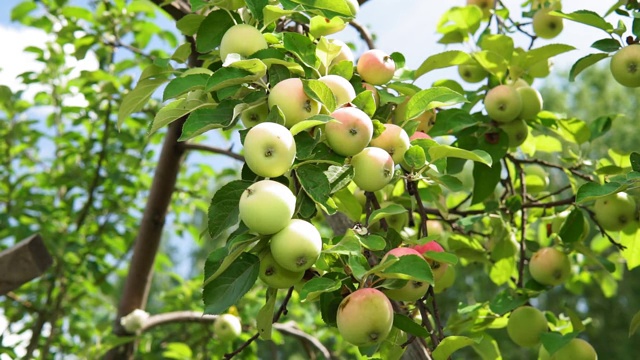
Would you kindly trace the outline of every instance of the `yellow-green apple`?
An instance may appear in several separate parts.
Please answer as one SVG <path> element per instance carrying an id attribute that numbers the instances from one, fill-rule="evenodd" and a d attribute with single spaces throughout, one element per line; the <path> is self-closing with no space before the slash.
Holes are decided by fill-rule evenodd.
<path id="1" fill-rule="evenodd" d="M 284 289 L 289 288 L 300 282 L 303 278 L 305 271 L 289 271 L 277 263 L 269 250 L 267 250 L 261 254 L 259 270 L 259 277 L 264 283 L 270 287 L 278 289 Z"/>
<path id="2" fill-rule="evenodd" d="M 268 235 L 277 233 L 288 225 L 295 211 L 296 197 L 287 186 L 272 180 L 261 180 L 248 187 L 242 194 L 239 203 L 239 217 L 249 229 L 263 235 Z"/>
<path id="3" fill-rule="evenodd" d="M 317 79 L 327 85 L 334 95 L 336 99 L 336 103 L 338 107 L 350 102 L 357 96 L 355 90 L 349 81 L 342 77 L 337 75 L 327 75 Z"/>
<path id="4" fill-rule="evenodd" d="M 221 40 L 220 47 L 220 56 L 223 61 L 225 60 L 228 54 L 235 53 L 239 54 L 244 57 L 247 57 L 260 50 L 266 49 L 268 45 L 262 33 L 255 27 L 245 24 L 239 24 L 233 26 L 226 31 Z"/>
<path id="5" fill-rule="evenodd" d="M 269 113 L 269 108 L 266 101 L 259 104 L 254 105 L 242 111 L 241 116 L 241 120 L 243 124 L 246 128 L 251 128 L 256 125 L 265 121 Z"/>
<path id="6" fill-rule="evenodd" d="M 486 18 L 490 16 L 491 12 L 495 5 L 495 0 L 467 0 L 467 5 L 475 5 L 479 7 L 480 7 L 483 12 L 484 17 Z"/>
<path id="7" fill-rule="evenodd" d="M 390 81 L 393 77 L 395 70 L 395 63 L 388 54 L 378 49 L 373 49 L 364 52 L 358 60 L 357 65 L 357 70 L 363 80 L 373 85 L 383 85 Z"/>
<path id="8" fill-rule="evenodd" d="M 241 326 L 240 319 L 236 316 L 232 314 L 222 314 L 217 317 L 214 323 L 214 335 L 220 340 L 224 342 L 232 341 L 238 337 L 241 333 Z"/>
<path id="9" fill-rule="evenodd" d="M 340 46 L 339 53 L 332 60 L 329 65 L 329 68 L 343 61 L 347 61 L 354 62 L 354 56 L 352 51 L 347 44 L 340 40 L 336 39 L 328 39 L 329 43 Z M 318 69 L 320 74 L 324 74 L 328 71 L 325 66 L 321 64 Z"/>
<path id="10" fill-rule="evenodd" d="M 437 283 L 444 275 L 448 266 L 448 263 L 441 263 L 436 261 L 429 257 L 430 256 L 426 253 L 430 251 L 437 252 L 444 252 L 444 248 L 440 244 L 435 241 L 430 241 L 424 244 L 412 246 L 413 248 L 423 255 L 429 264 L 433 272 L 434 277 L 434 281 Z"/>
<path id="11" fill-rule="evenodd" d="M 549 185 L 549 177 L 547 172 L 539 165 L 534 164 L 532 165 L 528 165 L 524 167 L 526 190 L 532 194 L 536 194 L 547 189 Z"/>
<path id="12" fill-rule="evenodd" d="M 593 210 L 594 210 L 596 220 L 604 230 L 611 231 L 618 231 L 622 229 L 635 219 L 636 215 L 636 204 L 634 198 L 630 196 L 625 192 L 620 192 L 599 198 L 595 202 Z"/>
<path id="13" fill-rule="evenodd" d="M 530 84 L 525 80 L 521 78 L 519 78 L 515 80 L 511 79 L 510 78 L 507 82 L 508 85 L 516 89 L 516 90 L 523 87 L 530 87 Z"/>
<path id="14" fill-rule="evenodd" d="M 434 288 L 434 293 L 440 293 L 453 285 L 455 281 L 456 275 L 456 271 L 454 266 L 448 266 L 445 271 L 441 279 L 435 283 Z"/>
<path id="15" fill-rule="evenodd" d="M 412 120 L 420 121 L 416 131 L 428 132 L 435 124 L 436 118 L 436 114 L 435 109 L 431 109 L 424 112 L 420 115 Z M 394 124 L 402 126 L 407 119 L 406 113 L 407 109 L 407 105 L 411 97 L 407 97 L 402 103 L 398 104 L 394 112 Z"/>
<path id="16" fill-rule="evenodd" d="M 372 138 L 373 134 L 373 124 L 369 116 L 361 110 L 355 107 L 345 107 L 335 110 L 331 115 L 337 121 L 330 121 L 325 124 L 325 132 L 328 144 L 337 154 L 344 156 L 352 156 L 358 154 L 368 145 Z"/>
<path id="17" fill-rule="evenodd" d="M 509 336 L 513 342 L 522 347 L 532 347 L 537 346 L 540 342 L 540 335 L 548 331 L 548 323 L 544 314 L 539 310 L 530 306 L 521 306 L 513 311 L 508 319 L 507 330 Z"/>
<path id="18" fill-rule="evenodd" d="M 244 142 L 244 149 L 245 161 L 247 165 L 255 174 L 265 177 L 277 177 L 286 173 L 293 163 L 296 153 L 296 144 L 293 136 L 289 130 L 285 127 L 276 123 L 266 122 L 255 125 L 250 129 L 246 135 Z"/>
<path id="19" fill-rule="evenodd" d="M 569 258 L 564 252 L 552 247 L 545 247 L 534 253 L 529 262 L 529 270 L 531 275 L 534 280 L 541 284 L 554 286 L 562 284 L 567 280 L 571 273 L 571 266 Z"/>
<path id="20" fill-rule="evenodd" d="M 362 85 L 365 90 L 368 90 L 372 92 L 376 108 L 380 106 L 380 97 L 378 91 L 375 87 L 374 85 L 369 84 L 365 82 L 362 82 Z"/>
<path id="21" fill-rule="evenodd" d="M 476 63 L 469 63 L 465 64 L 458 65 L 458 73 L 462 79 L 469 83 L 477 83 L 483 80 L 487 77 L 488 73 L 480 64 Z"/>
<path id="22" fill-rule="evenodd" d="M 310 98 L 304 93 L 302 81 L 298 78 L 290 78 L 281 81 L 271 88 L 268 98 L 269 109 L 277 105 L 283 113 L 285 117 L 285 126 L 290 128 L 292 126 L 309 117 L 319 114 L 320 108 L 320 103 Z"/>
<path id="23" fill-rule="evenodd" d="M 320 255 L 322 247 L 322 240 L 320 234 L 313 224 L 304 220 L 298 219 L 292 219 L 286 227 L 277 233 L 273 235 L 270 241 L 270 247 L 271 253 L 276 262 L 289 271 L 303 271 L 310 268 L 316 261 Z"/>
<path id="24" fill-rule="evenodd" d="M 517 119 L 510 122 L 500 124 L 499 127 L 507 134 L 508 140 L 508 147 L 512 148 L 516 147 L 522 144 L 527 138 L 529 133 L 529 129 L 525 121 L 521 119 Z"/>
<path id="25" fill-rule="evenodd" d="M 353 14 L 354 18 L 359 10 L 359 2 L 356 0 L 347 0 L 347 4 L 354 15 Z"/>
<path id="26" fill-rule="evenodd" d="M 401 163 L 404 158 L 404 154 L 411 145 L 409 137 L 405 130 L 399 126 L 394 124 L 384 124 L 385 130 L 377 137 L 371 140 L 370 145 L 372 146 L 381 148 L 387 151 L 392 157 L 394 163 Z"/>
<path id="27" fill-rule="evenodd" d="M 403 287 L 395 289 L 384 289 L 383 291 L 390 299 L 398 301 L 407 301 L 412 302 L 416 301 L 425 295 L 430 285 L 429 283 L 415 280 L 408 280 L 406 284 Z M 420 253 L 414 249 L 405 247 L 398 247 L 400 248 L 395 248 L 386 253 L 380 262 L 382 263 L 391 255 L 398 257 L 410 255 L 418 256 L 419 258 L 425 260 L 421 253 Z"/>
<path id="28" fill-rule="evenodd" d="M 538 37 L 546 39 L 551 39 L 557 37 L 563 29 L 563 21 L 561 17 L 555 16 L 550 14 L 551 11 L 556 10 L 553 8 L 547 8 L 545 9 L 541 9 L 536 11 L 534 15 L 532 20 L 532 24 L 534 32 Z"/>
<path id="29" fill-rule="evenodd" d="M 543 100 L 540 93 L 535 89 L 531 87 L 518 87 L 517 90 L 521 98 L 522 102 L 522 109 L 518 117 L 522 119 L 527 120 L 534 119 L 537 115 L 542 109 L 543 105 Z"/>
<path id="30" fill-rule="evenodd" d="M 356 185 L 363 190 L 373 192 L 381 189 L 389 183 L 393 177 L 395 164 L 391 156 L 387 151 L 377 147 L 367 147 L 353 157 L 351 163 L 354 169 L 354 175 L 353 180 Z"/>
<path id="31" fill-rule="evenodd" d="M 441 222 L 436 220 L 427 220 L 427 230 L 429 235 L 440 235 L 444 232 L 444 228 Z"/>
<path id="32" fill-rule="evenodd" d="M 640 45 L 636 44 L 633 44 L 622 48 L 615 53 L 611 59 L 610 64 L 610 70 L 615 80 L 623 86 L 636 88 L 640 86 Z"/>
<path id="33" fill-rule="evenodd" d="M 392 329 L 394 314 L 391 302 L 381 291 L 373 288 L 362 288 L 355 291 L 343 299 L 338 308 L 336 320 L 338 330 L 345 341 L 357 346 L 370 346 L 382 343 L 387 337 Z"/>
<path id="34" fill-rule="evenodd" d="M 500 123 L 506 123 L 515 120 L 522 110 L 522 101 L 518 92 L 514 87 L 507 85 L 499 85 L 489 90 L 484 100 L 485 108 L 490 118 Z"/>
<path id="35" fill-rule="evenodd" d="M 548 357 L 549 360 L 597 360 L 598 358 L 597 354 L 595 350 L 589 343 L 582 339 L 578 338 L 574 338 L 567 344 L 555 352 L 552 356 Z M 542 353 L 542 348 L 540 352 Z M 548 356 L 548 351 L 546 355 Z"/>

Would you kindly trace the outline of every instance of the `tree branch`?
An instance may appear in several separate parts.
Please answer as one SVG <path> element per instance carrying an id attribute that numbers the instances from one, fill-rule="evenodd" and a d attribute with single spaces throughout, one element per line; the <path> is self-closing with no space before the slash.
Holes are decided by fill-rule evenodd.
<path id="1" fill-rule="evenodd" d="M 352 19 L 349 23 L 353 28 L 357 30 L 360 35 L 360 36 L 366 43 L 369 49 L 374 49 L 375 45 L 371 34 L 366 27 L 362 25 L 358 22 Z"/>
<path id="2" fill-rule="evenodd" d="M 246 161 L 242 155 L 232 152 L 231 149 L 227 150 L 202 144 L 189 143 L 184 144 L 185 150 L 196 150 L 225 155 L 242 162 Z"/>
<path id="3" fill-rule="evenodd" d="M 578 167 L 569 167 L 569 168 L 549 162 L 544 160 L 534 159 L 519 159 L 509 154 L 505 156 L 515 163 L 515 162 L 529 164 L 538 164 L 547 167 L 554 168 L 562 170 L 566 170 L 570 172 L 574 175 L 588 181 L 596 181 L 592 176 L 578 171 Z"/>

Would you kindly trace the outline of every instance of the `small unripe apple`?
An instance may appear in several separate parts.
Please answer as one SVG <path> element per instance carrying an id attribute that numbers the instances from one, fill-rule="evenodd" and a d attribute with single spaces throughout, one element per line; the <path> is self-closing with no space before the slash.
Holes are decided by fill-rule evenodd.
<path id="1" fill-rule="evenodd" d="M 568 256 L 563 252 L 557 249 L 551 247 L 547 247 L 541 249 L 534 253 L 529 262 L 529 268 L 532 278 L 540 284 L 554 286 L 562 284 L 567 280 L 571 273 L 571 265 Z"/>
<path id="2" fill-rule="evenodd" d="M 428 132 L 435 124 L 436 118 L 436 114 L 435 109 L 431 109 L 424 112 L 420 115 L 412 120 L 420 121 L 416 131 Z M 398 104 L 394 112 L 394 124 L 402 126 L 406 120 L 408 120 L 406 115 L 407 105 L 411 97 L 407 97 L 402 103 Z"/>
<path id="3" fill-rule="evenodd" d="M 281 125 L 269 122 L 265 122 L 256 125 L 249 130 L 244 141 L 244 149 L 245 161 L 247 165 L 255 174 L 265 177 L 277 177 L 286 173 L 292 165 L 294 161 L 296 153 L 296 144 L 293 136 L 287 128 Z"/>
<path id="4" fill-rule="evenodd" d="M 263 103 L 250 107 L 242 111 L 241 116 L 241 120 L 244 126 L 249 129 L 256 125 L 265 121 L 269 113 L 269 108 L 267 102 L 263 102 Z"/>
<path id="5" fill-rule="evenodd" d="M 297 78 L 291 78 L 280 81 L 272 88 L 268 97 L 269 109 L 276 105 L 281 109 L 285 117 L 285 126 L 289 128 L 303 120 L 309 117 L 319 114 L 320 108 L 319 102 L 309 98 L 304 92 L 301 79 Z"/>
<path id="6" fill-rule="evenodd" d="M 362 54 L 357 63 L 357 70 L 363 80 L 373 85 L 381 85 L 385 84 L 391 80 L 395 72 L 395 63 L 391 57 L 381 50 L 377 49 L 373 49 L 367 51 Z"/>
<path id="7" fill-rule="evenodd" d="M 266 250 L 261 256 L 259 270 L 259 277 L 264 283 L 270 287 L 278 289 L 284 289 L 289 288 L 300 282 L 304 278 L 305 271 L 289 271 L 276 262 L 270 251 Z"/>
<path id="8" fill-rule="evenodd" d="M 495 0 L 467 0 L 467 5 L 476 5 L 482 9 L 484 17 L 486 18 L 490 16 L 491 12 L 489 11 L 494 8 L 495 4 Z"/>
<path id="9" fill-rule="evenodd" d="M 509 336 L 513 342 L 522 347 L 532 347 L 537 346 L 540 342 L 540 338 L 541 334 L 548 331 L 548 323 L 544 314 L 539 310 L 530 306 L 521 306 L 513 311 L 508 319 L 507 330 Z"/>
<path id="10" fill-rule="evenodd" d="M 500 123 L 506 123 L 515 120 L 522 110 L 522 101 L 517 91 L 514 87 L 507 85 L 500 85 L 490 89 L 484 100 L 485 108 L 490 118 Z"/>
<path id="11" fill-rule="evenodd" d="M 239 318 L 234 315 L 230 314 L 222 314 L 217 317 L 214 323 L 214 335 L 221 341 L 226 342 L 231 341 L 237 338 L 241 333 L 241 323 Z"/>
<path id="12" fill-rule="evenodd" d="M 550 182 L 548 173 L 540 165 L 534 164 L 532 165 L 528 165 L 524 167 L 525 178 L 526 188 L 527 192 L 534 194 L 547 190 Z"/>
<path id="13" fill-rule="evenodd" d="M 476 63 L 471 63 L 467 64 L 462 64 L 458 66 L 458 73 L 462 79 L 469 83 L 477 83 L 485 79 L 488 74 L 486 70 L 480 65 Z"/>
<path id="14" fill-rule="evenodd" d="M 578 338 L 574 338 L 567 344 L 554 353 L 550 358 L 550 360 L 597 360 L 598 358 L 597 354 L 595 350 L 589 343 L 582 339 Z"/>
<path id="15" fill-rule="evenodd" d="M 618 192 L 596 200 L 594 206 L 595 219 L 602 228 L 608 231 L 618 231 L 623 229 L 628 224 L 634 220 L 636 216 L 636 204 L 634 198 L 630 196 L 625 192 Z"/>
<path id="16" fill-rule="evenodd" d="M 353 180 L 356 185 L 363 190 L 368 191 L 376 191 L 381 189 L 389 183 L 393 177 L 395 164 L 391 156 L 387 151 L 377 147 L 367 147 L 352 158 L 351 163 L 354 169 L 354 175 Z"/>
<path id="17" fill-rule="evenodd" d="M 440 293 L 452 286 L 455 282 L 456 275 L 456 271 L 454 266 L 447 266 L 445 272 L 440 281 L 436 282 L 434 286 L 434 293 Z"/>
<path id="18" fill-rule="evenodd" d="M 518 87 L 517 90 L 522 100 L 522 110 L 520 113 L 519 118 L 526 120 L 534 119 L 537 115 L 542 109 L 543 105 L 543 100 L 540 93 L 535 89 L 531 87 Z"/>
<path id="19" fill-rule="evenodd" d="M 231 53 L 237 53 L 244 57 L 247 57 L 260 50 L 266 49 L 268 45 L 262 33 L 255 27 L 245 24 L 239 24 L 233 26 L 226 31 L 221 40 L 220 47 L 220 56 L 222 60 L 226 59 L 227 55 Z"/>
<path id="20" fill-rule="evenodd" d="M 523 143 L 527 138 L 529 133 L 529 129 L 525 121 L 520 119 L 517 119 L 510 122 L 501 124 L 499 127 L 507 134 L 508 140 L 508 146 L 511 148 L 517 147 Z"/>
<path id="21" fill-rule="evenodd" d="M 384 289 L 383 291 L 390 299 L 398 301 L 407 301 L 412 302 L 416 301 L 425 295 L 430 285 L 429 283 L 420 281 L 410 280 L 402 287 L 397 289 Z M 424 259 L 420 253 L 414 249 L 405 247 L 393 248 L 382 258 L 381 263 L 383 262 L 391 255 L 398 257 L 409 255 L 414 255 Z"/>
<path id="22" fill-rule="evenodd" d="M 636 44 L 632 44 L 621 49 L 616 52 L 611 59 L 610 68 L 612 74 L 615 80 L 623 86 L 636 88 L 640 86 L 640 45 Z"/>
<path id="23" fill-rule="evenodd" d="M 534 33 L 539 37 L 545 39 L 551 39 L 557 37 L 563 29 L 563 21 L 561 17 L 555 16 L 549 13 L 555 9 L 552 8 L 543 9 L 537 10 L 533 17 L 532 22 Z"/>
<path id="24" fill-rule="evenodd" d="M 362 288 L 355 291 L 342 300 L 338 308 L 336 320 L 338 329 L 342 337 L 348 342 L 357 346 L 370 346 L 382 343 L 387 337 L 392 329 L 394 314 L 391 302 L 381 291 L 373 288 Z"/>
<path id="25" fill-rule="evenodd" d="M 239 217 L 249 229 L 263 235 L 268 235 L 276 233 L 288 225 L 295 211 L 296 198 L 289 188 L 278 182 L 271 180 L 261 180 L 248 187 L 242 194 L 239 203 Z"/>
<path id="26" fill-rule="evenodd" d="M 436 252 L 444 252 L 444 248 L 440 244 L 435 241 L 431 241 L 424 244 L 420 245 L 413 246 L 413 248 L 423 255 L 429 264 L 432 270 L 434 277 L 434 281 L 437 283 L 442 279 L 446 271 L 448 264 L 438 262 L 430 258 L 427 252 L 431 251 Z"/>
<path id="27" fill-rule="evenodd" d="M 325 131 L 328 144 L 337 154 L 344 156 L 352 156 L 358 154 L 368 145 L 372 138 L 373 134 L 373 124 L 369 116 L 360 109 L 353 107 L 344 107 L 336 110 L 330 115 L 338 121 L 331 121 L 325 124 Z"/>
<path id="28" fill-rule="evenodd" d="M 320 234 L 313 224 L 300 219 L 292 219 L 284 229 L 273 235 L 270 241 L 270 247 L 271 253 L 276 262 L 286 269 L 293 272 L 303 271 L 311 267 L 319 257 L 322 249 L 322 240 Z"/>
<path id="29" fill-rule="evenodd" d="M 356 96 L 355 90 L 349 81 L 342 77 L 337 75 L 327 75 L 317 79 L 327 85 L 333 93 L 336 99 L 336 103 L 337 107 L 341 106 L 352 101 Z"/>
<path id="30" fill-rule="evenodd" d="M 405 130 L 399 126 L 394 124 L 384 124 L 385 130 L 377 137 L 371 140 L 370 145 L 384 149 L 392 156 L 394 163 L 398 163 L 402 162 L 404 158 L 404 154 L 411 145 L 409 137 Z"/>

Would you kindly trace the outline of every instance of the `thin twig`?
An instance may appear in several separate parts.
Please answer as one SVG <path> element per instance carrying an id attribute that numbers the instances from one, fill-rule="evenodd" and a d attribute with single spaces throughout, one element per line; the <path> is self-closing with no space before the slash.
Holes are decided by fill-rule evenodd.
<path id="1" fill-rule="evenodd" d="M 511 160 L 511 161 L 516 162 L 528 164 L 537 164 L 548 167 L 562 170 L 566 170 L 570 172 L 574 175 L 588 181 L 595 181 L 592 175 L 585 174 L 577 170 L 580 167 L 569 167 L 569 168 L 543 160 L 535 159 L 519 159 L 509 154 L 505 156 Z"/>
<path id="2" fill-rule="evenodd" d="M 443 326 L 440 318 L 434 291 L 433 286 L 429 286 L 428 292 L 429 296 L 430 294 L 433 311 L 433 315 L 437 328 L 439 336 L 440 341 L 445 338 L 444 337 Z"/>
<path id="3" fill-rule="evenodd" d="M 190 143 L 185 143 L 185 150 L 196 150 L 209 152 L 228 156 L 236 160 L 243 162 L 246 161 L 242 155 L 232 152 L 231 149 L 226 150 L 202 144 Z"/>
<path id="4" fill-rule="evenodd" d="M 617 247 L 619 251 L 623 251 L 627 247 L 618 242 L 610 236 L 607 232 L 598 222 L 593 211 L 584 207 L 580 207 L 583 209 L 588 213 L 590 217 L 596 225 L 598 228 L 602 236 L 606 237 L 610 243 Z"/>

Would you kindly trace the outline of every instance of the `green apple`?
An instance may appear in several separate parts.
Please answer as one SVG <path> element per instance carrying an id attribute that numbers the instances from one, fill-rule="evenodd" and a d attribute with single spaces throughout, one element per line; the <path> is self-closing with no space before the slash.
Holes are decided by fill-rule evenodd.
<path id="1" fill-rule="evenodd" d="M 303 120 L 309 117 L 319 114 L 320 108 L 319 102 L 309 98 L 304 92 L 301 79 L 297 78 L 290 78 L 281 81 L 271 88 L 268 98 L 269 109 L 277 105 L 283 113 L 285 117 L 285 126 L 289 128 Z"/>
<path id="2" fill-rule="evenodd" d="M 305 271 L 290 271 L 279 265 L 275 260 L 269 250 L 267 250 L 261 254 L 259 269 L 259 277 L 264 283 L 270 287 L 278 289 L 286 289 L 300 282 L 304 278 Z"/>
<path id="3" fill-rule="evenodd" d="M 362 288 L 355 291 L 343 299 L 338 308 L 336 320 L 338 330 L 342 337 L 348 342 L 357 346 L 370 346 L 382 343 L 387 337 L 392 329 L 394 314 L 392 305 L 388 298 L 379 290 L 372 288 Z"/>
<path id="4" fill-rule="evenodd" d="M 292 219 L 286 227 L 272 236 L 270 243 L 270 247 L 271 253 L 276 262 L 286 269 L 293 272 L 303 271 L 310 268 L 316 261 L 319 257 L 322 249 L 322 242 L 321 235 L 313 224 L 304 220 L 298 219 Z"/>
<path id="5" fill-rule="evenodd" d="M 476 63 L 468 63 L 466 64 L 462 64 L 458 66 L 458 73 L 463 80 L 469 83 L 477 83 L 487 78 L 488 73 L 480 64 Z"/>
<path id="6" fill-rule="evenodd" d="M 516 90 L 523 87 L 530 87 L 530 84 L 525 80 L 521 78 L 519 78 L 514 81 L 513 79 L 509 79 L 507 82 L 507 86 L 508 85 L 516 89 Z"/>
<path id="7" fill-rule="evenodd" d="M 435 241 L 431 241 L 421 245 L 411 247 L 416 250 L 423 255 L 429 264 L 433 272 L 434 280 L 436 283 L 442 279 L 445 274 L 448 264 L 446 263 L 440 263 L 430 258 L 427 252 L 431 251 L 436 252 L 444 252 L 444 248 L 440 244 Z"/>
<path id="8" fill-rule="evenodd" d="M 543 104 L 543 100 L 540 93 L 535 89 L 531 87 L 527 86 L 528 87 L 520 87 L 516 89 L 518 92 L 522 100 L 522 109 L 518 117 L 525 120 L 535 119 L 538 113 L 542 110 Z"/>
<path id="9" fill-rule="evenodd" d="M 541 249 L 534 253 L 529 262 L 529 270 L 531 275 L 534 280 L 541 284 L 554 286 L 562 284 L 568 279 L 571 274 L 571 266 L 569 258 L 565 253 L 557 249 L 551 247 L 547 247 Z"/>
<path id="10" fill-rule="evenodd" d="M 220 47 L 220 56 L 223 61 L 225 60 L 228 54 L 236 53 L 244 57 L 248 57 L 258 51 L 268 48 L 268 45 L 262 33 L 255 27 L 245 24 L 239 24 L 233 26 L 226 31 L 221 40 Z"/>
<path id="11" fill-rule="evenodd" d="M 551 11 L 556 10 L 552 8 L 547 8 L 545 9 L 541 9 L 536 11 L 533 17 L 532 22 L 533 30 L 536 35 L 541 38 L 546 39 L 551 39 L 557 37 L 563 29 L 563 21 L 561 17 L 555 16 L 550 14 Z"/>
<path id="12" fill-rule="evenodd" d="M 528 165 L 523 168 L 525 175 L 525 179 L 526 189 L 528 193 L 536 194 L 541 192 L 547 190 L 550 180 L 547 172 L 540 165 L 534 164 L 532 165 Z"/>
<path id="13" fill-rule="evenodd" d="M 214 335 L 220 340 L 224 342 L 231 341 L 235 339 L 240 335 L 242 330 L 241 325 L 240 319 L 236 316 L 232 314 L 220 314 L 215 320 L 214 325 Z"/>
<path id="14" fill-rule="evenodd" d="M 550 358 L 550 360 L 597 360 L 598 358 L 597 354 L 595 350 L 589 343 L 582 339 L 578 338 L 574 338 L 567 344 L 554 353 Z"/>
<path id="15" fill-rule="evenodd" d="M 456 275 L 456 271 L 454 266 L 447 266 L 445 272 L 441 279 L 435 283 L 434 288 L 434 292 L 438 294 L 442 292 L 453 285 L 455 282 Z"/>
<path id="16" fill-rule="evenodd" d="M 349 103 L 356 97 L 356 93 L 354 88 L 348 80 L 340 76 L 336 75 L 327 75 L 317 79 L 322 82 L 328 86 L 334 95 L 336 99 L 337 108 L 347 103 Z"/>
<path id="17" fill-rule="evenodd" d="M 636 44 L 633 44 L 622 48 L 615 53 L 611 59 L 610 64 L 610 68 L 612 75 L 617 82 L 624 86 L 634 88 L 640 86 L 640 45 Z"/>
<path id="18" fill-rule="evenodd" d="M 593 210 L 594 210 L 596 220 L 604 230 L 611 231 L 618 231 L 622 229 L 636 218 L 636 204 L 634 198 L 630 196 L 625 192 L 619 192 L 604 197 L 598 198 L 595 202 Z"/>
<path id="19" fill-rule="evenodd" d="M 256 125 L 265 121 L 269 113 L 269 108 L 266 101 L 261 103 L 254 105 L 242 111 L 241 116 L 241 120 L 243 124 L 246 128 L 251 128 Z"/>
<path id="20" fill-rule="evenodd" d="M 444 231 L 444 228 L 441 222 L 436 220 L 427 220 L 427 229 L 428 235 L 442 235 Z"/>
<path id="21" fill-rule="evenodd" d="M 395 163 L 387 151 L 377 147 L 367 147 L 352 158 L 351 163 L 354 169 L 354 175 L 353 180 L 357 186 L 363 190 L 372 192 L 384 188 L 391 180 L 393 176 Z"/>
<path id="22" fill-rule="evenodd" d="M 347 4 L 354 15 L 353 14 L 354 18 L 359 10 L 359 2 L 356 0 L 347 0 Z"/>
<path id="23" fill-rule="evenodd" d="M 518 92 L 514 87 L 507 85 L 499 85 L 489 90 L 484 100 L 485 108 L 490 118 L 500 123 L 506 123 L 515 120 L 519 115 L 522 110 L 522 100 Z"/>
<path id="24" fill-rule="evenodd" d="M 383 291 L 391 300 L 414 302 L 423 297 L 426 293 L 430 285 L 429 283 L 420 281 L 408 280 L 406 284 L 402 287 L 397 289 L 384 289 Z M 398 257 L 409 255 L 415 255 L 424 260 L 421 253 L 420 253 L 414 249 L 405 247 L 398 247 L 400 248 L 395 248 L 386 253 L 380 262 L 382 263 L 391 255 Z"/>
<path id="25" fill-rule="evenodd" d="M 239 217 L 249 229 L 263 235 L 268 235 L 277 233 L 288 225 L 295 211 L 296 198 L 289 188 L 278 182 L 271 180 L 261 180 L 248 187 L 242 194 L 239 203 Z"/>
<path id="26" fill-rule="evenodd" d="M 507 330 L 509 336 L 513 342 L 522 347 L 532 347 L 537 346 L 540 342 L 540 335 L 548 331 L 548 323 L 544 314 L 539 310 L 530 306 L 521 306 L 513 311 L 508 319 Z"/>
<path id="27" fill-rule="evenodd" d="M 371 91 L 373 95 L 376 108 L 380 106 L 380 97 L 377 88 L 374 87 L 376 86 L 366 83 L 367 82 L 362 82 L 362 85 L 365 90 L 367 90 Z"/>
<path id="28" fill-rule="evenodd" d="M 256 125 L 250 129 L 246 135 L 244 142 L 244 149 L 245 161 L 248 167 L 256 174 L 260 176 L 273 178 L 285 174 L 290 168 L 294 161 L 296 153 L 296 144 L 293 136 L 289 130 L 285 127 L 276 123 L 265 122 Z"/>
<path id="29" fill-rule="evenodd" d="M 479 7 L 480 7 L 483 12 L 484 17 L 486 18 L 490 16 L 491 12 L 495 5 L 495 0 L 467 0 L 467 5 L 475 5 Z"/>
<path id="30" fill-rule="evenodd" d="M 431 109 L 424 112 L 417 117 L 413 119 L 419 121 L 419 125 L 416 129 L 417 131 L 428 132 L 435 124 L 436 118 L 436 114 L 435 109 Z M 394 112 L 394 124 L 402 126 L 406 120 L 409 120 L 406 115 L 407 105 L 411 97 L 407 97 L 402 103 L 398 104 Z"/>
<path id="31" fill-rule="evenodd" d="M 357 65 L 357 71 L 365 82 L 375 85 L 381 85 L 385 84 L 391 80 L 395 72 L 395 63 L 391 57 L 381 50 L 377 49 L 372 49 L 364 52 L 358 60 Z"/>
<path id="32" fill-rule="evenodd" d="M 377 137 L 371 140 L 370 145 L 372 146 L 381 148 L 387 151 L 392 157 L 394 163 L 401 163 L 404 158 L 404 154 L 411 145 L 409 137 L 405 130 L 400 126 L 393 124 L 384 124 L 385 130 Z"/>
<path id="33" fill-rule="evenodd" d="M 373 134 L 373 123 L 369 116 L 360 109 L 353 107 L 344 107 L 334 111 L 331 116 L 337 120 L 325 123 L 325 132 L 328 144 L 337 154 L 344 156 L 352 156 L 358 154 L 368 145 L 372 138 Z"/>
<path id="34" fill-rule="evenodd" d="M 529 129 L 525 121 L 520 119 L 517 119 L 510 122 L 500 124 L 499 127 L 507 134 L 508 140 L 508 145 L 511 149 L 517 147 L 523 143 L 527 138 L 529 133 Z"/>

